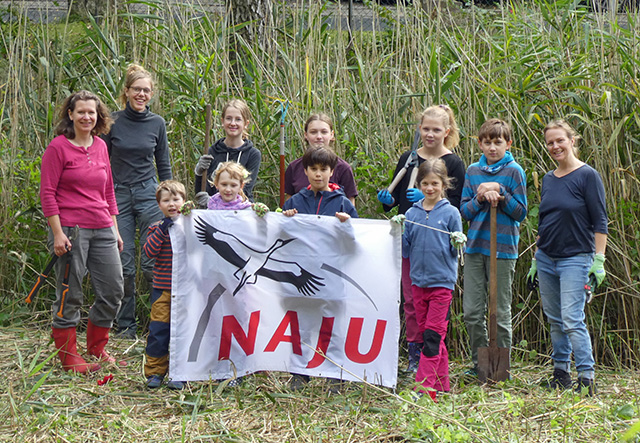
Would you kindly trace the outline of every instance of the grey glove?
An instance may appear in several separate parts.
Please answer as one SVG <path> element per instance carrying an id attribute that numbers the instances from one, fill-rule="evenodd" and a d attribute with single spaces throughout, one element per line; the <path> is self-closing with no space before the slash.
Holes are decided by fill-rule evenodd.
<path id="1" fill-rule="evenodd" d="M 196 194 L 195 199 L 196 203 L 200 209 L 207 209 L 210 196 L 209 195 L 206 191 L 201 191 Z"/>
<path id="2" fill-rule="evenodd" d="M 195 169 L 195 173 L 197 176 L 201 175 L 209 169 L 213 160 L 213 156 L 208 154 L 206 155 L 202 155 L 199 159 L 196 165 Z"/>

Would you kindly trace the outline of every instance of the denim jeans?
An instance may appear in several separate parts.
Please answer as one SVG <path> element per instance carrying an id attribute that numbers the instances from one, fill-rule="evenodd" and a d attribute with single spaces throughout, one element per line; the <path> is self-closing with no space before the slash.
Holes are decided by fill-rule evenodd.
<path id="1" fill-rule="evenodd" d="M 578 375 L 584 378 L 593 379 L 595 362 L 593 357 L 591 340 L 585 322 L 585 306 L 586 300 L 585 285 L 588 280 L 588 272 L 593 261 L 593 254 L 579 254 L 568 258 L 552 259 L 539 249 L 536 255 L 540 294 L 543 308 L 549 322 L 553 349 L 552 357 L 555 367 L 569 372 L 572 350 L 574 355 Z"/>
<path id="2" fill-rule="evenodd" d="M 118 228 L 124 244 L 124 249 L 120 256 L 122 261 L 122 265 L 125 282 L 125 293 L 120 311 L 117 316 L 118 330 L 132 329 L 136 330 L 135 308 L 136 244 L 136 230 L 139 230 L 139 242 L 140 246 L 145 244 L 150 225 L 164 217 L 159 208 L 155 195 L 158 184 L 156 177 L 137 184 L 128 186 L 115 184 L 115 194 L 119 212 L 117 218 Z M 154 260 L 141 253 L 140 267 L 148 281 L 152 278 Z"/>

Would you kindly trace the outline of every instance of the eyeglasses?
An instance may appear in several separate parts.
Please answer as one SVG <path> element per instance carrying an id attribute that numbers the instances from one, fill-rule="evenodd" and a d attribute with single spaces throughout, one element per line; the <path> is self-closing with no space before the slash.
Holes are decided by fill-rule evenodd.
<path id="1" fill-rule="evenodd" d="M 140 94 L 138 93 L 142 92 L 146 95 L 150 95 L 152 91 L 150 88 L 132 87 L 128 88 L 133 91 L 136 94 Z"/>

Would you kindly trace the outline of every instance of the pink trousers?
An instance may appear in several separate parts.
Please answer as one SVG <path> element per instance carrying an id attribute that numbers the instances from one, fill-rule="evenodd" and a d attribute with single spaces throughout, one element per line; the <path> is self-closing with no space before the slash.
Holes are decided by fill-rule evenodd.
<path id="1" fill-rule="evenodd" d="M 423 288 L 412 286 L 413 303 L 415 308 L 416 319 L 424 341 L 423 348 L 420 358 L 419 366 L 416 376 L 416 382 L 427 388 L 432 388 L 438 391 L 450 391 L 449 379 L 448 354 L 445 341 L 449 318 L 449 311 L 452 299 L 452 290 L 440 287 L 428 288 Z"/>
<path id="2" fill-rule="evenodd" d="M 416 320 L 416 311 L 414 305 L 412 290 L 412 282 L 410 276 L 410 262 L 409 258 L 402 258 L 401 279 L 402 290 L 404 301 L 403 307 L 404 309 L 406 334 L 407 342 L 416 343 L 422 343 L 423 339 L 421 331 Z"/>

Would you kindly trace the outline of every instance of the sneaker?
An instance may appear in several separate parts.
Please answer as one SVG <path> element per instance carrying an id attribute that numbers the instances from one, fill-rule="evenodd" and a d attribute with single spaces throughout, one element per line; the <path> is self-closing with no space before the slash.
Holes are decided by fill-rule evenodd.
<path id="1" fill-rule="evenodd" d="M 593 379 L 583 378 L 579 376 L 576 382 L 575 392 L 579 394 L 583 394 L 590 397 L 596 394 L 597 391 L 595 383 Z"/>
<path id="2" fill-rule="evenodd" d="M 166 385 L 168 389 L 175 390 L 182 390 L 186 387 L 186 383 L 182 381 L 179 381 L 169 380 Z"/>
<path id="3" fill-rule="evenodd" d="M 289 383 L 289 386 L 292 391 L 296 391 L 300 390 L 310 381 L 310 377 L 306 375 L 298 374 L 293 374 L 293 376 Z"/>
<path id="4" fill-rule="evenodd" d="M 148 377 L 146 383 L 146 387 L 150 389 L 154 389 L 159 388 L 162 384 L 164 377 L 160 375 L 155 374 Z"/>
<path id="5" fill-rule="evenodd" d="M 408 342 L 408 366 L 405 372 L 412 373 L 417 373 L 419 365 L 420 358 L 422 345 L 421 343 L 416 343 Z"/>
<path id="6" fill-rule="evenodd" d="M 238 377 L 233 379 L 228 382 L 227 387 L 237 387 L 241 385 L 243 381 L 243 377 L 241 376 Z"/>
<path id="7" fill-rule="evenodd" d="M 479 366 L 475 365 L 471 368 L 470 368 L 463 373 L 464 376 L 467 377 L 477 378 L 478 376 L 478 367 Z"/>
<path id="8" fill-rule="evenodd" d="M 552 379 L 548 382 L 548 387 L 552 389 L 559 389 L 566 390 L 571 389 L 572 385 L 572 381 L 569 372 L 563 370 L 556 367 L 553 372 Z"/>
<path id="9" fill-rule="evenodd" d="M 326 389 L 327 393 L 332 394 L 340 394 L 342 389 L 342 380 L 333 378 L 327 378 L 326 381 Z"/>

